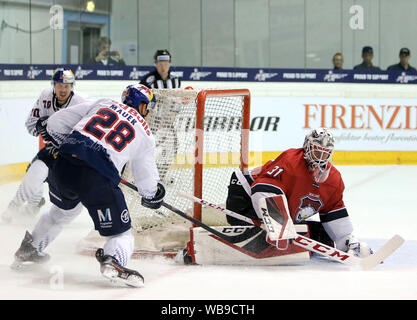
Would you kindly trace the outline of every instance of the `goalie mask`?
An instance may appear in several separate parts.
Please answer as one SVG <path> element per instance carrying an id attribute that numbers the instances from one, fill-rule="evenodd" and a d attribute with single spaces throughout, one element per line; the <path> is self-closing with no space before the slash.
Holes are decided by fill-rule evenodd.
<path id="1" fill-rule="evenodd" d="M 310 133 L 306 135 L 303 147 L 304 149 L 304 157 L 307 163 L 309 171 L 311 172 L 314 179 L 317 183 L 321 183 L 325 182 L 328 177 L 330 170 L 332 165 L 330 161 L 334 150 L 334 146 L 335 140 L 333 136 L 330 131 L 326 128 L 318 128 L 311 131 Z"/>

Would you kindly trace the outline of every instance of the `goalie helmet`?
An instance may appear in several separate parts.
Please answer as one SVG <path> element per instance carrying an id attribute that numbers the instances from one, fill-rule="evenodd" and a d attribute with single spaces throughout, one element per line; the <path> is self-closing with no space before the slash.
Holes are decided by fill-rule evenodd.
<path id="1" fill-rule="evenodd" d="M 330 161 L 334 150 L 334 146 L 335 140 L 331 132 L 326 128 L 317 128 L 308 133 L 305 138 L 303 146 L 304 150 L 304 158 L 306 161 L 309 169 L 312 173 L 314 180 L 318 183 L 323 183 L 327 179 L 332 165 Z"/>
<path id="2" fill-rule="evenodd" d="M 153 91 L 144 85 L 138 84 L 133 84 L 135 85 L 130 85 L 126 87 L 122 94 L 121 99 L 122 103 L 134 108 L 138 109 L 141 104 L 144 103 L 148 106 L 148 109 L 154 107 L 155 99 Z"/>
<path id="3" fill-rule="evenodd" d="M 59 83 L 71 83 L 73 86 L 75 83 L 75 77 L 71 69 L 57 68 L 54 72 L 52 78 L 52 83 L 53 85 L 58 82 Z"/>

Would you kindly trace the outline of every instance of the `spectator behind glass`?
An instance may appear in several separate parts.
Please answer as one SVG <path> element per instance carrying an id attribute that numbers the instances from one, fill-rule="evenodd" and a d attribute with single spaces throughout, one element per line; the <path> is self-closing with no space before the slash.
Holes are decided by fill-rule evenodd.
<path id="1" fill-rule="evenodd" d="M 399 53 L 400 62 L 397 64 L 392 65 L 387 68 L 387 70 L 407 71 L 417 71 L 414 67 L 411 66 L 408 62 L 410 58 L 410 50 L 407 48 L 402 48 Z"/>
<path id="2" fill-rule="evenodd" d="M 97 54 L 94 58 L 90 60 L 89 64 L 113 65 L 125 65 L 125 63 L 120 54 L 119 51 L 111 50 L 113 51 L 110 50 L 111 46 L 111 40 L 107 37 L 101 37 L 98 42 L 97 50 Z"/>
<path id="3" fill-rule="evenodd" d="M 373 48 L 369 46 L 365 46 L 362 50 L 362 57 L 363 61 L 361 64 L 357 65 L 352 69 L 356 70 L 381 70 L 379 67 L 375 66 L 372 64 L 373 54 Z"/>
<path id="4" fill-rule="evenodd" d="M 333 62 L 334 70 L 342 70 L 343 68 L 344 58 L 342 53 L 338 52 L 339 53 L 334 54 L 332 61 Z"/>

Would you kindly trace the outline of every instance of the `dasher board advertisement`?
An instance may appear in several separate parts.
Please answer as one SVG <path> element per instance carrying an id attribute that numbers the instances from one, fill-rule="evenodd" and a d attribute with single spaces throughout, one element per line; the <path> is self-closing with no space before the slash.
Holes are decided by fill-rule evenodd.
<path id="1" fill-rule="evenodd" d="M 251 152 L 283 151 L 289 148 L 302 147 L 305 135 L 312 129 L 318 127 L 326 127 L 330 128 L 336 140 L 336 150 L 347 151 L 417 151 L 417 101 L 413 99 L 396 99 L 321 97 L 252 97 L 250 147 Z"/>

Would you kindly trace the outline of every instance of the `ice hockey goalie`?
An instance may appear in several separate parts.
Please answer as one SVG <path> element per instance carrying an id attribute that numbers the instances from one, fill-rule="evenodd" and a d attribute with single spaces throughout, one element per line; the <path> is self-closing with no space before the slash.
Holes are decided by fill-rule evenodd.
<path id="1" fill-rule="evenodd" d="M 363 258 L 373 252 L 369 247 L 352 235 L 353 227 L 343 201 L 344 184 L 339 172 L 331 163 L 335 140 L 327 128 L 319 128 L 313 130 L 306 135 L 303 148 L 289 149 L 276 158 L 249 172 L 234 172 L 231 177 L 226 205 L 227 209 L 261 224 L 262 228 L 250 225 L 234 217 L 227 218 L 231 226 L 216 227 L 221 233 L 230 236 L 227 241 L 198 228 L 191 229 L 191 237 L 185 255 L 187 261 L 200 264 L 233 264 L 256 265 L 275 265 L 302 262 L 310 260 L 310 252 L 293 244 L 292 240 L 299 234 L 304 235 L 327 245 Z M 311 221 L 311 216 L 318 214 L 320 221 Z"/>

